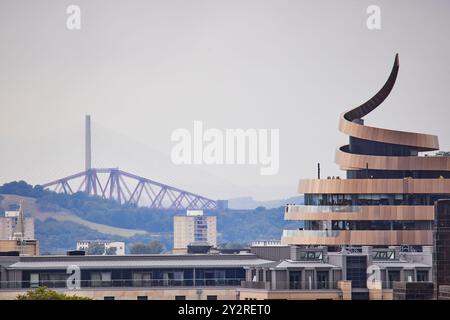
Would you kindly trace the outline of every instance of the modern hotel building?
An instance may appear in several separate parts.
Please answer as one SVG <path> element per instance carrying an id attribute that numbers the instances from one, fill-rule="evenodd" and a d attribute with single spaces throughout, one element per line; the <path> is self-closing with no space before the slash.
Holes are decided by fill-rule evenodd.
<path id="1" fill-rule="evenodd" d="M 331 178 L 299 181 L 299 193 L 305 194 L 305 206 L 287 206 L 286 220 L 304 220 L 304 230 L 285 230 L 282 243 L 300 245 L 355 246 L 406 246 L 414 248 L 432 245 L 432 229 L 434 218 L 434 205 L 437 200 L 450 198 L 450 156 L 419 156 L 420 152 L 434 151 L 439 149 L 438 137 L 432 135 L 383 129 L 364 125 L 364 117 L 380 105 L 387 97 L 394 85 L 399 68 L 398 56 L 396 56 L 394 65 L 386 83 L 376 95 L 364 104 L 343 114 L 340 118 L 339 127 L 340 131 L 349 136 L 349 143 L 336 150 L 336 161 L 342 170 L 346 170 L 347 179 Z"/>
<path id="2" fill-rule="evenodd" d="M 321 178 L 318 164 L 318 179 L 300 180 L 298 192 L 304 195 L 304 205 L 286 205 L 285 220 L 299 220 L 299 228 L 295 230 L 284 230 L 280 246 L 260 251 L 260 256 L 270 260 L 284 250 L 289 250 L 284 260 L 261 266 L 248 267 L 246 279 L 240 294 L 240 298 L 279 299 L 305 299 L 305 291 L 315 292 L 314 298 L 330 298 L 329 293 L 337 289 L 343 299 L 395 299 L 395 282 L 399 282 L 397 296 L 411 296 L 403 283 L 422 282 L 427 289 L 433 281 L 435 289 L 443 287 L 435 296 L 445 296 L 450 280 L 450 160 L 449 153 L 419 154 L 439 150 L 438 138 L 434 135 L 377 128 L 365 125 L 363 118 L 379 106 L 387 98 L 394 86 L 399 69 L 399 60 L 397 54 L 390 75 L 383 87 L 367 102 L 341 115 L 339 122 L 339 130 L 349 136 L 349 143 L 336 150 L 336 162 L 346 173 L 346 179 L 335 177 Z"/>

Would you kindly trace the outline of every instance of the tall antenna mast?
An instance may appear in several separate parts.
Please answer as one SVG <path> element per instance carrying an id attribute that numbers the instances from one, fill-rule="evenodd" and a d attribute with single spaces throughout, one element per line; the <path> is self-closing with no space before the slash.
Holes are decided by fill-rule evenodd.
<path id="1" fill-rule="evenodd" d="M 91 126 L 90 115 L 86 115 L 85 118 L 85 169 L 86 171 L 91 169 Z"/>

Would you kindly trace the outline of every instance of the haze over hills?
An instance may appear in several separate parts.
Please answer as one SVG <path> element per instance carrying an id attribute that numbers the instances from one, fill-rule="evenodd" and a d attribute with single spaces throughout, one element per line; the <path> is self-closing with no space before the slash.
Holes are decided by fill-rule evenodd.
<path id="1" fill-rule="evenodd" d="M 38 186 L 33 187 L 22 181 L 8 183 L 0 187 L 0 215 L 11 204 L 23 203 L 25 215 L 35 217 L 35 234 L 40 243 L 41 253 L 63 253 L 67 250 L 75 247 L 77 240 L 90 239 L 97 239 L 122 241 L 126 243 L 127 248 L 136 243 L 147 243 L 153 240 L 159 240 L 164 246 L 166 251 L 171 251 L 173 244 L 173 216 L 178 215 L 184 215 L 185 211 L 159 210 L 128 205 L 121 205 L 114 201 L 93 197 L 81 192 L 71 195 L 59 194 L 45 190 Z M 269 240 L 280 239 L 283 229 L 297 228 L 299 224 L 284 220 L 284 209 L 281 205 L 269 209 L 258 205 L 256 209 L 231 209 L 220 211 L 205 211 L 206 215 L 217 215 L 217 231 L 219 244 L 238 244 L 244 246 L 254 240 Z M 278 201 L 284 205 L 287 201 L 293 204 L 291 200 Z"/>
<path id="2" fill-rule="evenodd" d="M 285 206 L 287 204 L 304 204 L 304 196 L 294 196 L 289 198 L 276 200 L 262 201 L 256 200 L 251 197 L 247 197 L 233 198 L 228 200 L 228 204 L 230 209 L 237 209 L 250 210 L 255 209 L 259 207 L 263 207 L 267 209 L 277 208 Z"/>

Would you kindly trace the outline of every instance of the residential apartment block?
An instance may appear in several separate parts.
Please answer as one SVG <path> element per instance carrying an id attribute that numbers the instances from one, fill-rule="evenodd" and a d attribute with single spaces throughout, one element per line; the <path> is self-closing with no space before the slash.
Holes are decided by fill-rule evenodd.
<path id="1" fill-rule="evenodd" d="M 208 216 L 204 215 L 202 210 L 187 210 L 186 216 L 174 216 L 174 231 L 173 235 L 174 239 L 173 253 L 186 253 L 189 245 L 203 244 L 215 247 L 217 246 L 216 216 Z"/>
<path id="2" fill-rule="evenodd" d="M 0 240 L 10 240 L 15 239 L 19 237 L 23 239 L 30 240 L 35 239 L 34 226 L 34 219 L 31 217 L 24 217 L 22 207 L 21 207 L 16 211 L 5 211 L 5 215 L 0 217 Z"/>

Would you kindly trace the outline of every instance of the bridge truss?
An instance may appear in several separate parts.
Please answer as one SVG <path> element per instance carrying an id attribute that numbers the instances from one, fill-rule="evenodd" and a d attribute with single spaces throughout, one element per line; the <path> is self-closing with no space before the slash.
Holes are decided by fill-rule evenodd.
<path id="1" fill-rule="evenodd" d="M 182 210 L 191 209 L 212 210 L 217 209 L 217 202 L 211 199 L 142 177 L 114 168 L 91 168 L 85 171 L 50 182 L 42 185 L 45 189 L 67 194 L 73 194 L 81 191 L 93 196 L 98 196 L 104 199 L 114 200 L 122 204 L 132 204 L 157 209 L 163 209 Z"/>

